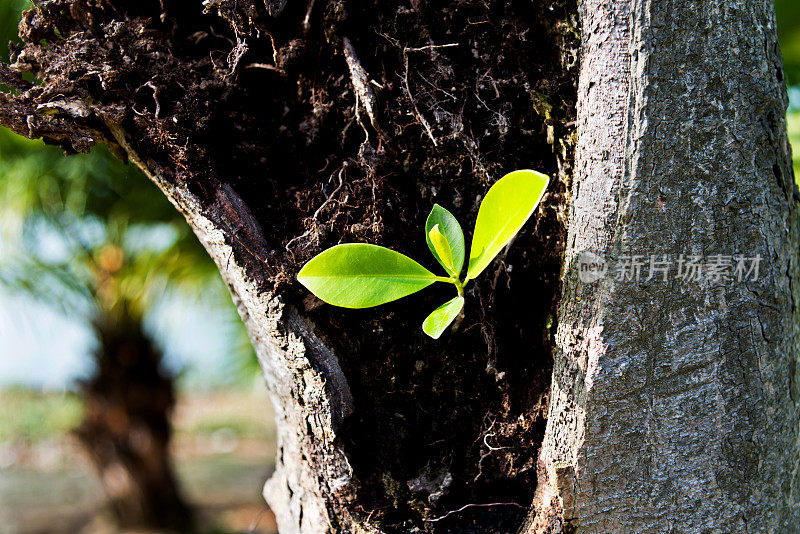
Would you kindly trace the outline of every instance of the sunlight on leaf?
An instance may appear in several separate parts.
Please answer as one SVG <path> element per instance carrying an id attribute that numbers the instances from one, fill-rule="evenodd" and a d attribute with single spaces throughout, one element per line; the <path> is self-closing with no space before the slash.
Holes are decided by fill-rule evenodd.
<path id="1" fill-rule="evenodd" d="M 471 246 L 468 272 L 465 280 L 470 280 L 479 275 L 519 231 L 535 210 L 548 184 L 548 176 L 532 170 L 520 170 L 509 173 L 495 183 L 490 189 L 483 200 L 479 209 Z"/>
<path id="2" fill-rule="evenodd" d="M 443 267 L 451 274 L 455 273 L 452 251 L 449 244 L 444 236 L 439 229 L 439 225 L 437 223 L 431 230 L 428 235 L 429 239 L 433 246 L 439 260 Z"/>
<path id="3" fill-rule="evenodd" d="M 442 266 L 452 275 L 457 275 L 462 271 L 465 255 L 465 242 L 462 228 L 454 216 L 447 210 L 436 203 L 427 219 L 425 229 L 427 245 L 433 255 Z M 451 250 L 452 260 L 450 268 L 444 263 L 433 244 L 430 237 L 430 231 L 438 224 L 439 230 L 446 240 Z"/>
<path id="4" fill-rule="evenodd" d="M 329 304 L 349 308 L 366 308 L 393 301 L 423 289 L 436 281 L 437 277 L 411 258 L 387 248 L 369 244 L 351 244 L 338 245 L 322 252 L 307 263 L 297 275 L 298 280 L 320 299 Z"/>
<path id="5" fill-rule="evenodd" d="M 462 310 L 464 305 L 464 297 L 458 296 L 442 305 L 435 310 L 424 320 L 422 328 L 425 333 L 434 339 L 438 339 L 441 335 L 450 325 Z"/>

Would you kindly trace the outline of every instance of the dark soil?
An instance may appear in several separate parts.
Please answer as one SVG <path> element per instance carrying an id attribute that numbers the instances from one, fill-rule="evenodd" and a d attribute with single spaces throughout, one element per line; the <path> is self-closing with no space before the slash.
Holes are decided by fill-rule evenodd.
<path id="1" fill-rule="evenodd" d="M 48 102 L 61 114 L 69 99 L 94 102 L 107 121 L 122 125 L 138 153 L 168 181 L 187 183 L 200 198 L 212 199 L 221 184 L 229 184 L 244 198 L 264 230 L 272 250 L 262 258 L 239 246 L 239 254 L 264 287 L 301 306 L 337 347 L 354 395 L 356 410 L 340 432 L 361 485 L 358 506 L 391 531 L 513 533 L 526 511 L 514 506 L 473 507 L 436 522 L 427 521 L 466 504 L 500 502 L 529 506 L 536 483 L 536 458 L 545 427 L 564 236 L 565 177 L 569 177 L 576 91 L 577 9 L 575 0 L 447 1 L 328 0 L 208 1 L 209 12 L 189 0 L 52 0 L 27 13 L 20 28 L 25 45 L 12 50 L 17 69 L 33 73 L 44 84 L 35 88 L 5 72 L 5 83 L 27 93 L 16 114 Z M 462 221 L 468 240 L 482 194 L 502 175 L 517 168 L 534 168 L 554 178 L 542 206 L 504 255 L 467 289 L 466 316 L 458 329 L 433 342 L 420 331 L 421 319 L 451 295 L 449 289 L 436 287 L 381 308 L 353 311 L 315 305 L 293 277 L 303 263 L 325 248 L 340 242 L 371 242 L 397 249 L 438 270 L 424 243 L 423 222 L 435 201 L 449 209 Z M 58 129 L 31 111 L 28 122 L 3 119 L 18 130 L 79 152 L 111 137 L 102 119 L 77 117 L 79 127 Z M 366 72 L 368 97 L 358 108 L 345 50 Z"/>

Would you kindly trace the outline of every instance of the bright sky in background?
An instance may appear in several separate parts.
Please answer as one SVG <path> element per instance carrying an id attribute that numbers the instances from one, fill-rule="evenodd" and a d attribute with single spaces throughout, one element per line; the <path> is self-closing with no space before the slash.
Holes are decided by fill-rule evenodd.
<path id="1" fill-rule="evenodd" d="M 95 347 L 95 338 L 85 316 L 91 313 L 65 312 L 55 305 L 43 302 L 21 292 L 16 292 L 0 284 L 0 388 L 17 385 L 42 389 L 61 390 L 74 388 L 76 380 L 89 376 L 92 370 L 92 352 Z M 230 308 L 223 308 L 218 287 L 212 287 L 207 295 L 165 294 L 148 313 L 145 319 L 145 328 L 164 351 L 166 368 L 179 375 L 179 385 L 195 388 L 209 388 L 228 384 L 240 377 L 236 372 L 242 364 L 240 356 L 230 346 L 240 342 L 234 322 L 235 317 Z M 175 237 L 169 228 L 161 228 L 150 225 L 148 230 L 135 231 L 133 224 L 129 229 L 126 246 L 158 250 L 170 246 Z M 43 256 L 55 261 L 65 261 L 71 252 L 60 233 L 42 227 L 35 235 L 37 249 Z M 9 241 L 0 238 L 0 260 L 6 260 L 16 254 Z M 85 220 L 79 229 L 87 235 L 102 231 L 104 226 Z M 17 219 L 8 216 L 0 223 L 14 227 Z"/>
<path id="2" fill-rule="evenodd" d="M 11 295 L 0 288 L 0 387 L 12 384 L 21 384 L 52 389 L 64 389 L 70 381 L 88 372 L 90 360 L 85 356 L 91 348 L 92 342 L 91 332 L 84 325 L 70 320 L 47 306 L 33 302 L 28 299 Z"/>
<path id="3" fill-rule="evenodd" d="M 91 369 L 90 353 L 94 345 L 92 333 L 81 318 L 69 318 L 50 307 L 22 296 L 12 295 L 0 288 L 0 387 L 15 385 L 58 390 L 70 388 L 76 379 L 87 375 Z M 150 314 L 147 320 L 147 327 L 165 350 L 167 367 L 174 371 L 183 371 L 180 382 L 190 387 L 201 388 L 218 386 L 230 379 L 235 362 L 228 346 L 231 334 L 230 313 L 173 296 L 167 299 Z"/>

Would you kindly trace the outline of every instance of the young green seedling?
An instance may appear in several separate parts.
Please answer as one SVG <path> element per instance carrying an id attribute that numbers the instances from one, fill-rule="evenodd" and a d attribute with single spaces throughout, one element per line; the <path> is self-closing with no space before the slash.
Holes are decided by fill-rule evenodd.
<path id="1" fill-rule="evenodd" d="M 453 283 L 458 295 L 432 312 L 423 322 L 423 332 L 437 340 L 464 308 L 464 286 L 480 274 L 517 233 L 533 213 L 548 184 L 548 176 L 531 170 L 518 170 L 505 175 L 490 188 L 480 205 L 472 240 L 466 276 L 460 279 L 465 257 L 465 241 L 461 225 L 447 209 L 435 204 L 426 222 L 425 231 L 427 245 L 433 255 L 446 272 L 448 276 L 437 276 L 409 257 L 387 248 L 369 244 L 340 244 L 324 251 L 309 261 L 297 275 L 298 280 L 315 295 L 328 304 L 349 308 L 367 308 L 393 301 L 421 290 L 435 282 Z"/>

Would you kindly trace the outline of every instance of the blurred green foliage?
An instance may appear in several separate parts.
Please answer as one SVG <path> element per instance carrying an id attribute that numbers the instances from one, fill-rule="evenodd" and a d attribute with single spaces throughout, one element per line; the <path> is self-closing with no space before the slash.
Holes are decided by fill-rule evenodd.
<path id="1" fill-rule="evenodd" d="M 776 0 L 775 4 L 779 38 L 783 59 L 787 83 L 790 87 L 800 85 L 800 0 Z M 787 116 L 789 134 L 794 156 L 795 181 L 799 184 L 798 178 L 800 174 L 800 102 L 792 102 Z M 795 94 L 799 94 L 796 87 Z"/>
<path id="2" fill-rule="evenodd" d="M 63 436 L 80 422 L 83 412 L 82 403 L 76 395 L 71 393 L 40 393 L 14 388 L 0 391 L 0 443 L 14 440 L 18 441 L 35 442 L 56 437 Z"/>
<path id="3" fill-rule="evenodd" d="M 800 0 L 775 0 L 776 15 L 777 19 L 779 39 L 784 61 L 784 69 L 787 79 L 788 85 L 796 85 L 800 84 Z"/>
<path id="4" fill-rule="evenodd" d="M 215 302 L 236 327 L 230 353 L 221 357 L 237 356 L 231 374 L 249 378 L 257 367 L 257 362 L 217 269 L 187 225 L 185 220 L 140 170 L 117 159 L 104 147 L 95 147 L 90 154 L 65 157 L 61 150 L 36 140 L 28 140 L 0 127 L 0 283 L 58 307 L 70 314 L 81 313 L 91 322 L 100 314 L 123 313 L 140 321 L 151 307 L 168 292 L 180 291 L 191 296 L 202 296 L 204 303 Z M 0 57 L 8 58 L 8 40 L 15 40 L 21 12 L 32 4 L 26 0 L 0 0 Z"/>
<path id="5" fill-rule="evenodd" d="M 118 160 L 104 147 L 96 147 L 90 154 L 65 157 L 60 149 L 23 138 L 0 128 L 0 225 L 3 253 L 0 259 L 0 283 L 58 308 L 69 315 L 80 314 L 90 322 L 100 314 L 121 312 L 140 321 L 164 295 L 181 294 L 219 309 L 233 336 L 228 342 L 229 352 L 219 357 L 233 362 L 226 377 L 214 377 L 214 383 L 248 381 L 258 369 L 257 361 L 216 267 L 181 216 L 158 189 L 137 169 Z"/>
<path id="6" fill-rule="evenodd" d="M 8 58 L 9 51 L 8 46 L 9 40 L 17 40 L 17 27 L 20 19 L 19 14 L 23 9 L 27 9 L 32 3 L 28 0 L 0 0 L 0 57 L 4 60 Z"/>
<path id="7" fill-rule="evenodd" d="M 787 114 L 788 124 L 788 131 L 790 140 L 793 150 L 793 157 L 795 177 L 795 182 L 800 185 L 799 177 L 800 179 L 800 110 L 791 111 Z"/>
<path id="8" fill-rule="evenodd" d="M 216 269 L 182 218 L 161 193 L 135 168 L 116 159 L 103 147 L 95 148 L 91 154 L 65 158 L 59 149 L 45 146 L 39 141 L 30 141 L 2 129 L 0 133 L 0 216 L 5 251 L 0 280 L 10 287 L 20 289 L 48 303 L 56 303 L 67 313 L 91 311 L 92 304 L 100 304 L 109 309 L 122 302 L 128 311 L 140 317 L 169 288 L 181 288 L 190 292 L 205 288 L 222 292 Z"/>

